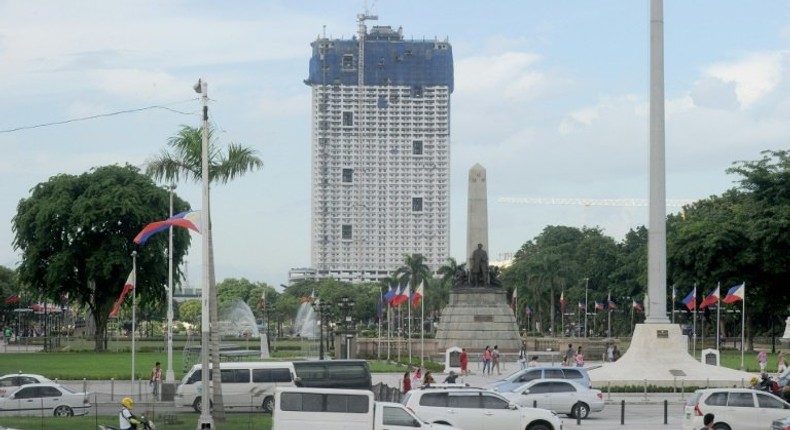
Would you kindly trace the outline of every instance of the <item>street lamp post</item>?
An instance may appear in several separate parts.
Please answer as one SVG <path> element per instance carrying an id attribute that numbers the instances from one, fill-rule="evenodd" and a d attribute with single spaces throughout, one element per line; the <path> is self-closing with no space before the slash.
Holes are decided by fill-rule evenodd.
<path id="1" fill-rule="evenodd" d="M 209 306 L 210 290 L 209 225 L 210 216 L 209 209 L 209 180 L 208 157 L 208 108 L 207 83 L 200 79 L 193 88 L 197 92 L 201 94 L 202 108 L 202 140 L 201 161 L 202 197 L 201 229 L 202 243 L 202 290 L 201 299 L 202 305 L 201 326 L 201 365 L 202 377 L 201 385 L 202 391 L 201 396 L 201 412 L 197 428 L 198 430 L 214 428 L 213 418 L 210 413 L 209 366 L 210 326 Z"/>
<path id="2" fill-rule="evenodd" d="M 351 312 L 356 302 L 347 297 L 342 297 L 338 303 L 338 307 L 341 311 L 343 318 L 343 338 L 345 350 L 345 357 L 346 359 L 350 358 L 350 346 L 351 344 L 349 332 L 349 326 L 352 321 Z"/>
<path id="3" fill-rule="evenodd" d="M 319 327 L 319 360 L 324 360 L 324 354 L 323 331 L 323 314 L 325 310 L 326 305 L 319 300 L 317 300 L 312 303 L 314 310 L 318 315 Z"/>
<path id="4" fill-rule="evenodd" d="M 165 380 L 169 383 L 175 382 L 175 378 L 173 366 L 173 282 L 173 227 L 169 226 L 168 260 L 169 264 L 168 269 L 168 288 L 167 327 L 167 367 Z M 173 214 L 173 197 L 176 184 L 172 184 L 168 187 L 169 191 L 169 217 L 172 218 Z"/>

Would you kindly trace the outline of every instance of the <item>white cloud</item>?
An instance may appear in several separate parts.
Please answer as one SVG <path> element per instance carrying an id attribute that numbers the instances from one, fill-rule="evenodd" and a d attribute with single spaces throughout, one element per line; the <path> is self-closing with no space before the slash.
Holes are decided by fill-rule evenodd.
<path id="1" fill-rule="evenodd" d="M 705 69 L 705 76 L 717 78 L 724 82 L 731 82 L 735 84 L 735 93 L 741 105 L 747 109 L 756 103 L 763 97 L 775 89 L 786 72 L 783 73 L 782 61 L 788 52 L 759 52 L 746 55 L 734 61 L 712 64 Z"/>

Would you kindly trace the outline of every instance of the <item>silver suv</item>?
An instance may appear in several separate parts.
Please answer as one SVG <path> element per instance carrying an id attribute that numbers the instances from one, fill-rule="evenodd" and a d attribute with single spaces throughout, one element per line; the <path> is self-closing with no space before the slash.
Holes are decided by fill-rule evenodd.
<path id="1" fill-rule="evenodd" d="M 447 424 L 469 430 L 497 429 L 502 430 L 562 430 L 562 420 L 555 414 L 549 410 L 530 408 L 522 408 L 495 392 L 481 388 L 467 387 L 427 387 L 411 390 L 403 396 L 402 403 L 419 417 L 431 423 Z"/>

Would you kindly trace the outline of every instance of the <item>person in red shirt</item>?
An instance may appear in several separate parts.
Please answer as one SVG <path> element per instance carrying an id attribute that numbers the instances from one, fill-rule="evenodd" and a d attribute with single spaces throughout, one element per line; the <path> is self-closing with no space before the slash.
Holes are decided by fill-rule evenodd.
<path id="1" fill-rule="evenodd" d="M 463 347 L 460 356 L 460 358 L 461 374 L 465 376 L 468 375 L 468 356 L 466 351 Z"/>
<path id="2" fill-rule="evenodd" d="M 406 371 L 404 375 L 402 385 L 402 389 L 404 394 L 411 390 L 411 383 L 410 372 Z"/>

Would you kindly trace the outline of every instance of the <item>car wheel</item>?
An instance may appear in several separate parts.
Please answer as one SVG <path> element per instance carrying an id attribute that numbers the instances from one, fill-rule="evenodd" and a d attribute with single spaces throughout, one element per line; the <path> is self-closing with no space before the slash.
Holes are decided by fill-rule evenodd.
<path id="1" fill-rule="evenodd" d="M 528 427 L 527 426 L 527 430 L 551 430 L 553 429 L 549 426 L 545 424 L 541 423 L 538 423 Z"/>
<path id="2" fill-rule="evenodd" d="M 574 417 L 577 417 L 581 419 L 585 419 L 588 417 L 590 410 L 588 405 L 582 402 L 578 402 L 574 407 L 573 409 L 573 413 Z"/>
<path id="3" fill-rule="evenodd" d="M 715 430 L 731 430 L 730 426 L 724 423 L 716 423 L 713 428 Z"/>
<path id="4" fill-rule="evenodd" d="M 202 396 L 198 396 L 194 401 L 192 406 L 195 411 L 198 412 L 202 412 Z M 210 400 L 210 408 L 212 408 L 213 404 Z"/>
<path id="5" fill-rule="evenodd" d="M 54 409 L 54 416 L 73 416 L 74 414 L 73 410 L 69 406 L 63 405 L 59 406 Z"/>
<path id="6" fill-rule="evenodd" d="M 268 413 L 272 413 L 274 409 L 275 404 L 274 397 L 270 396 L 269 396 L 264 399 L 264 400 L 262 404 L 262 408 L 264 412 Z"/>

